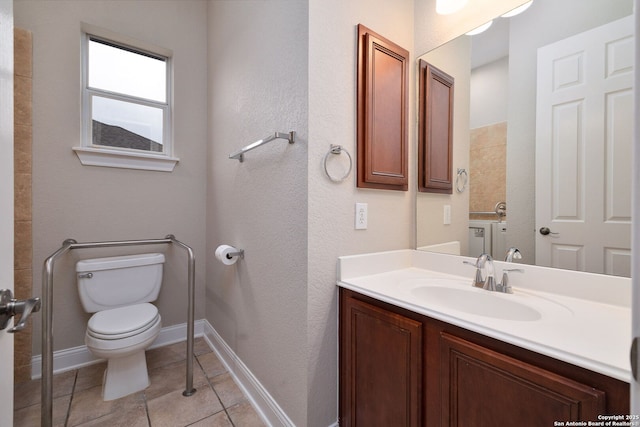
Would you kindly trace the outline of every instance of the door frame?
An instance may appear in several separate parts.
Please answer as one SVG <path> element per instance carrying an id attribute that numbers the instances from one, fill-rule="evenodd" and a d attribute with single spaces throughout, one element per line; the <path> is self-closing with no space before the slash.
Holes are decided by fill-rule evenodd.
<path id="1" fill-rule="evenodd" d="M 640 216 L 640 127 L 636 124 L 634 131 L 633 158 L 633 170 L 632 174 L 633 178 L 632 189 L 633 206 L 632 221 L 632 272 L 631 276 L 632 287 L 632 305 L 631 309 L 632 327 L 632 337 L 640 337 Z M 640 105 L 640 67 L 638 67 L 640 42 L 640 38 L 638 34 L 640 27 L 640 0 L 634 0 L 635 38 L 635 52 L 636 64 L 634 68 L 634 83 L 635 87 L 634 92 L 634 103 L 635 107 L 634 116 L 637 116 L 638 110 L 637 106 Z M 631 414 L 640 414 L 640 382 L 631 377 L 631 406 L 630 404 Z M 640 362 L 640 355 L 636 354 L 635 362 L 637 366 Z"/>
<path id="2" fill-rule="evenodd" d="M 13 0 L 0 0 L 0 237 L 0 288 L 14 290 L 14 176 L 13 153 L 14 116 L 13 93 L 14 89 L 13 28 Z M 13 395 L 14 373 L 14 336 L 3 329 L 0 333 L 0 348 L 2 352 L 2 363 L 0 363 L 0 413 L 3 417 L 2 422 L 13 426 Z"/>

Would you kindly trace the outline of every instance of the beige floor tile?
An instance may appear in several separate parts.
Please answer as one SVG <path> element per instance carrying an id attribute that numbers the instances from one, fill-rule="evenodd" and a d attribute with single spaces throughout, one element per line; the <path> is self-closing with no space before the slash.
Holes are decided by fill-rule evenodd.
<path id="1" fill-rule="evenodd" d="M 211 352 L 212 352 L 212 350 L 207 343 L 204 338 L 200 337 L 194 340 L 194 353 L 196 356 L 205 354 Z"/>
<path id="2" fill-rule="evenodd" d="M 14 422 L 13 427 L 31 427 L 40 425 L 41 417 L 41 413 L 40 404 L 36 404 L 31 406 L 14 411 Z M 64 427 L 68 411 L 71 395 L 67 395 L 53 400 L 53 419 L 52 425 L 55 427 Z"/>
<path id="3" fill-rule="evenodd" d="M 204 419 L 223 410 L 222 405 L 213 391 L 210 387 L 202 387 L 193 395 L 189 397 L 183 397 L 181 391 L 175 391 L 148 401 L 147 406 L 150 420 L 153 427 L 168 427 L 185 426 Z"/>
<path id="4" fill-rule="evenodd" d="M 229 373 L 225 373 L 211 379 L 211 382 L 216 393 L 222 402 L 225 408 L 228 408 L 246 400 L 246 398 L 239 387 L 238 387 Z"/>
<path id="5" fill-rule="evenodd" d="M 75 426 L 114 413 L 130 411 L 138 407 L 144 408 L 145 400 L 143 392 L 139 392 L 122 398 L 110 401 L 104 401 L 101 396 L 102 392 L 102 386 L 97 386 L 89 389 L 74 393 L 69 415 L 69 426 Z"/>
<path id="6" fill-rule="evenodd" d="M 186 360 L 186 341 L 185 341 L 149 350 L 146 351 L 147 366 L 149 370 L 155 369 L 164 366 L 180 361 Z M 194 347 L 195 349 L 195 342 Z"/>
<path id="7" fill-rule="evenodd" d="M 78 392 L 97 386 L 101 386 L 103 382 L 103 378 L 104 372 L 107 366 L 107 362 L 105 361 L 78 369 L 78 372 L 75 385 L 74 392 Z"/>
<path id="8" fill-rule="evenodd" d="M 266 426 L 255 410 L 248 401 L 247 401 L 226 409 L 235 427 L 259 427 Z"/>
<path id="9" fill-rule="evenodd" d="M 141 405 L 126 409 L 126 410 L 114 412 L 78 425 L 78 427 L 149 427 L 148 419 L 145 406 Z"/>
<path id="10" fill-rule="evenodd" d="M 205 373 L 208 378 L 212 378 L 227 372 L 226 368 L 218 358 L 214 352 L 210 352 L 196 357 Z"/>
<path id="11" fill-rule="evenodd" d="M 172 364 L 149 371 L 150 386 L 144 391 L 148 401 L 150 400 L 173 391 L 177 391 L 184 392 L 186 385 L 186 366 L 184 361 Z M 193 386 L 197 389 L 204 387 L 208 387 L 208 381 L 199 365 L 194 362 L 193 377 Z"/>
<path id="12" fill-rule="evenodd" d="M 225 411 L 221 411 L 211 416 L 199 421 L 189 425 L 188 427 L 233 427 L 233 426 L 228 417 Z"/>
<path id="13" fill-rule="evenodd" d="M 41 395 L 41 382 L 39 379 L 15 384 L 14 389 L 14 408 L 19 409 L 36 404 L 40 403 Z M 55 398 L 72 394 L 77 371 L 73 370 L 53 376 L 53 398 Z"/>
<path id="14" fill-rule="evenodd" d="M 264 425 L 224 367 L 202 337 L 194 341 L 194 352 L 197 358 L 194 362 L 194 386 L 198 391 L 191 397 L 182 396 L 186 382 L 186 342 L 179 343 L 148 351 L 147 356 L 151 385 L 144 391 L 117 400 L 106 402 L 102 400 L 102 381 L 106 362 L 55 375 L 53 381 L 54 388 L 53 425 L 63 427 L 81 426 L 136 427 L 162 426 L 179 427 L 189 426 L 202 427 L 248 427 Z M 15 396 L 14 427 L 31 427 L 40 425 L 40 380 L 15 384 Z M 223 410 L 223 405 L 231 408 L 228 413 Z M 215 387 L 215 393 L 209 382 Z"/>

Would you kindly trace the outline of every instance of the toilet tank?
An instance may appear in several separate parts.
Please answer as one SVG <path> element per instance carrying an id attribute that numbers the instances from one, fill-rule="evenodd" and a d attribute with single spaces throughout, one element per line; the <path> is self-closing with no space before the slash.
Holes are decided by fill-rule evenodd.
<path id="1" fill-rule="evenodd" d="M 91 313 L 112 308 L 146 302 L 152 302 L 157 299 L 162 283 L 164 255 L 160 253 L 141 254 L 80 260 L 76 263 L 77 283 L 81 302 L 86 312 Z"/>

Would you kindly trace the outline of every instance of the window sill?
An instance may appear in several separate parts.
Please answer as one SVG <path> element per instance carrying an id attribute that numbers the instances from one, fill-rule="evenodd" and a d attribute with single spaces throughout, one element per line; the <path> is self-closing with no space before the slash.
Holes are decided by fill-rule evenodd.
<path id="1" fill-rule="evenodd" d="M 105 149 L 92 147 L 72 147 L 83 165 L 121 168 L 132 169 L 172 172 L 179 158 L 172 157 L 161 155 Z"/>

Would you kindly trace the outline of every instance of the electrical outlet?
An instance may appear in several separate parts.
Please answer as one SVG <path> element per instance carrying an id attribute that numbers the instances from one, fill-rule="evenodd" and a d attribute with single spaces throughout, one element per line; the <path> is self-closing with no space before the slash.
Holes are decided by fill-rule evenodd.
<path id="1" fill-rule="evenodd" d="M 368 217 L 368 203 L 355 203 L 355 229 L 367 229 Z"/>
<path id="2" fill-rule="evenodd" d="M 450 225 L 451 223 L 451 205 L 444 205 L 444 209 L 443 222 L 444 225 Z"/>

